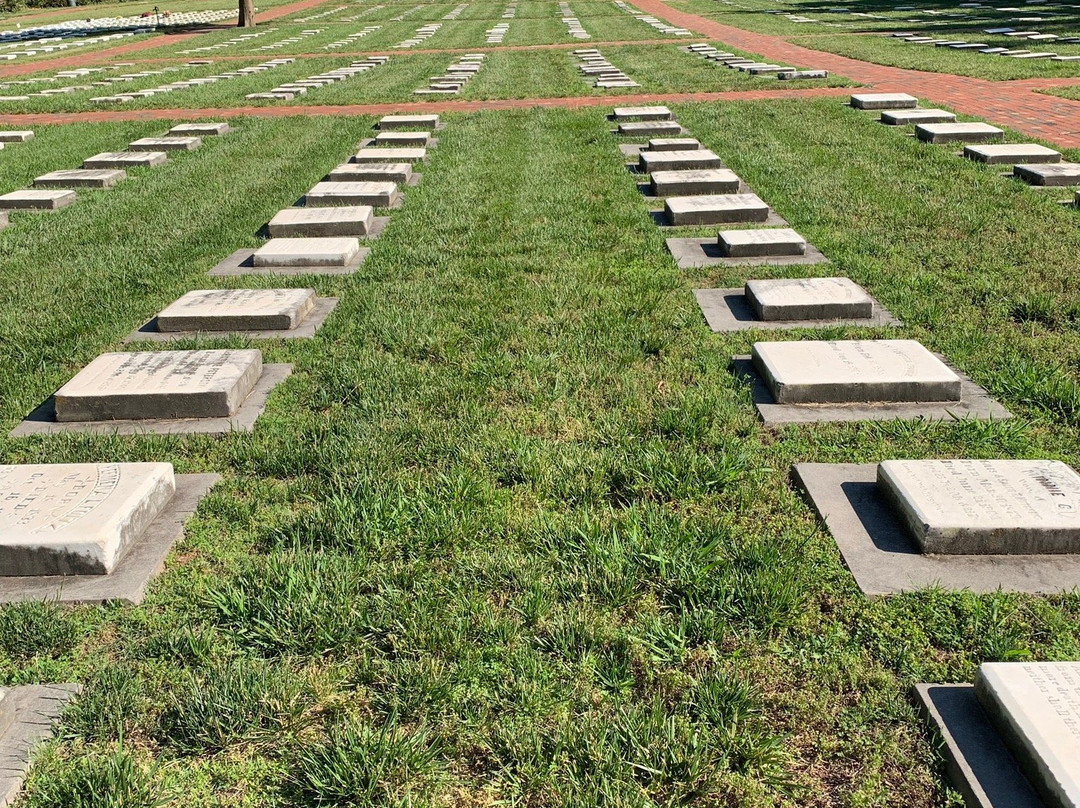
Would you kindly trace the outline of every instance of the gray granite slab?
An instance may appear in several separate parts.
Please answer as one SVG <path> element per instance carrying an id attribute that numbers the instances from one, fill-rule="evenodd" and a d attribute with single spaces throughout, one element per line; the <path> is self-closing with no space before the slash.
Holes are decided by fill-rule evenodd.
<path id="1" fill-rule="evenodd" d="M 151 167 L 163 164 L 168 161 L 167 153 L 159 151 L 101 153 L 85 160 L 82 167 L 86 169 L 126 169 L 134 166 L 145 167 Z"/>
<path id="2" fill-rule="evenodd" d="M 770 207 L 753 193 L 736 194 L 705 195 L 682 197 L 669 197 L 665 202 L 664 213 L 669 224 L 674 226 L 723 224 L 728 223 L 763 222 L 768 220 Z"/>
<path id="3" fill-rule="evenodd" d="M 1061 160 L 1061 153 L 1047 147 L 1037 144 L 980 144 L 964 146 L 963 156 L 981 162 L 989 164 L 1056 163 Z"/>
<path id="4" fill-rule="evenodd" d="M 698 289 L 692 290 L 710 328 L 715 332 L 727 332 L 757 329 L 784 330 L 799 328 L 820 328 L 838 325 L 867 326 L 898 326 L 900 322 L 871 297 L 872 308 L 870 317 L 832 320 L 807 320 L 761 321 L 755 314 L 742 288 Z"/>
<path id="5" fill-rule="evenodd" d="M 1031 185 L 1054 187 L 1062 187 L 1080 185 L 1080 163 L 1059 162 L 1057 163 L 1020 164 L 1014 165 L 1014 175 Z"/>
<path id="6" fill-rule="evenodd" d="M 882 110 L 880 118 L 881 122 L 887 125 L 906 125 L 918 123 L 938 123 L 955 122 L 955 114 L 940 109 L 914 109 L 908 110 L 900 109 Z"/>
<path id="7" fill-rule="evenodd" d="M 75 191 L 67 190 L 28 189 L 11 192 L 0 196 L 0 210 L 21 210 L 54 211 L 65 207 L 75 202 L 76 196 Z"/>
<path id="8" fill-rule="evenodd" d="M 1058 460 L 976 460 L 948 459 L 944 460 L 887 460 L 878 465 L 878 484 L 902 518 L 915 542 L 925 553 L 972 555 L 1080 553 L 1080 475 Z"/>
<path id="9" fill-rule="evenodd" d="M 953 142 L 970 143 L 982 143 L 1002 140 L 1005 136 L 1002 129 L 983 123 L 975 122 L 971 123 L 955 123 L 917 124 L 915 130 L 915 136 L 921 141 L 936 144 Z"/>
<path id="10" fill-rule="evenodd" d="M 918 98 L 902 93 L 861 93 L 852 95 L 850 99 L 851 106 L 858 109 L 869 110 L 902 109 L 915 109 L 918 104 Z"/>

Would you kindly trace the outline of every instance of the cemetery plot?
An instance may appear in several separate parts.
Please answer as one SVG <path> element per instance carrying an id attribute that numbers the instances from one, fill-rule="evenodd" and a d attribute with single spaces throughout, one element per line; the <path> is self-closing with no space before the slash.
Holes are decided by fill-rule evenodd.
<path id="1" fill-rule="evenodd" d="M 767 424 L 803 423 L 911 418 L 946 419 L 968 415 L 979 419 L 1008 417 L 1009 413 L 970 381 L 914 340 L 851 340 L 845 341 L 755 342 L 751 357 L 736 356 L 733 360 L 734 373 L 749 383 L 757 412 Z"/>
<path id="2" fill-rule="evenodd" d="M 579 62 L 578 69 L 587 79 L 592 79 L 594 87 L 601 89 L 614 89 L 639 87 L 640 85 L 604 58 L 598 50 L 592 49 L 580 49 L 573 51 Z"/>
<path id="3" fill-rule="evenodd" d="M 979 795 L 987 804 L 1064 808 L 1080 804 L 1080 662 L 992 662 L 979 665 L 974 686 L 920 684 L 914 688 L 914 697 L 931 728 L 942 737 L 950 780 L 963 793 Z"/>
<path id="4" fill-rule="evenodd" d="M 696 43 L 680 49 L 684 52 L 698 56 L 719 65 L 755 76 L 774 77 L 778 80 L 825 79 L 829 77 L 828 71 L 820 69 L 802 69 L 763 62 L 731 52 L 722 51 L 707 43 Z"/>
<path id="5" fill-rule="evenodd" d="M 0 466 L 0 603 L 46 597 L 66 602 L 141 601 L 147 583 L 160 571 L 162 563 L 199 501 L 219 478 L 212 474 L 176 475 L 170 463 L 67 463 Z"/>
<path id="6" fill-rule="evenodd" d="M 259 350 L 194 350 L 103 354 L 78 373 L 11 433 L 12 437 L 70 431 L 110 434 L 191 433 L 222 434 L 234 430 L 250 431 L 263 408 L 270 389 L 289 374 L 291 365 L 263 365 Z"/>
<path id="7" fill-rule="evenodd" d="M 850 325 L 894 326 L 900 323 L 863 289 L 845 277 L 828 278 L 758 279 L 748 281 L 743 289 L 694 289 L 694 295 L 711 329 L 716 332 L 762 329 L 814 328 L 840 324 Z M 762 233 L 771 231 L 730 231 L 737 233 Z"/>
<path id="8" fill-rule="evenodd" d="M 299 80 L 280 84 L 269 91 L 247 94 L 245 98 L 251 100 L 291 100 L 312 90 L 319 89 L 351 78 L 386 63 L 389 57 L 383 56 L 369 56 L 365 60 L 353 62 L 349 66 L 337 68 Z"/>
<path id="9" fill-rule="evenodd" d="M 486 58 L 484 54 L 465 54 L 454 63 L 446 68 L 445 75 L 432 77 L 429 81 L 428 87 L 414 90 L 413 95 L 455 95 L 461 92 L 467 82 L 473 78 L 481 69 Z"/>
<path id="10" fill-rule="evenodd" d="M 318 298 L 314 289 L 232 289 L 228 290 L 195 290 L 184 295 L 131 335 L 129 341 L 146 340 L 161 341 L 190 338 L 200 335 L 233 334 L 253 339 L 281 337 L 288 338 L 305 338 L 313 336 L 337 303 L 337 298 Z"/>

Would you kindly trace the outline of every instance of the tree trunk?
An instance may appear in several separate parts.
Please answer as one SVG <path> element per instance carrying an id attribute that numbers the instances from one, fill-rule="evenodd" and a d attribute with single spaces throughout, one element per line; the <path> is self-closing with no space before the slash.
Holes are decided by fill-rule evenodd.
<path id="1" fill-rule="evenodd" d="M 255 27 L 256 23 L 255 18 L 254 0 L 239 0 L 239 10 L 238 27 Z"/>

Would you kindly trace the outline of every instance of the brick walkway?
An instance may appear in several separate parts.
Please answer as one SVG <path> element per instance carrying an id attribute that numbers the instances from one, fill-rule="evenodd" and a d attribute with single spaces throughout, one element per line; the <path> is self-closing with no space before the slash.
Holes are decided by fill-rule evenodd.
<path id="1" fill-rule="evenodd" d="M 675 10 L 660 0 L 630 0 L 633 5 L 650 14 L 735 48 L 758 54 L 772 61 L 810 68 L 821 68 L 867 85 L 880 92 L 906 92 L 956 110 L 1068 148 L 1080 148 L 1080 103 L 1034 92 L 1038 88 L 1079 84 L 1080 78 L 1047 84 L 1043 79 L 1002 82 L 883 66 L 802 47 L 775 36 L 751 32 L 725 25 L 701 16 Z"/>

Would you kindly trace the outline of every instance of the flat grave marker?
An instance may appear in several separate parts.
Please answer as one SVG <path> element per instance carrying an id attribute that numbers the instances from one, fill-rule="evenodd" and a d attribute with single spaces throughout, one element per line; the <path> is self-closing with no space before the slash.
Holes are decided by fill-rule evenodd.
<path id="1" fill-rule="evenodd" d="M 406 163 L 345 163 L 337 166 L 328 174 L 329 182 L 387 182 L 402 185 L 409 184 L 415 175 L 410 164 Z"/>
<path id="2" fill-rule="evenodd" d="M 1018 164 L 1014 166 L 1014 175 L 1031 185 L 1054 187 L 1060 187 L 1080 185 L 1080 163 L 1058 162 L 1050 163 Z"/>
<path id="3" fill-rule="evenodd" d="M 418 114 L 414 115 L 390 115 L 382 117 L 378 123 L 378 129 L 382 131 L 434 130 L 439 124 L 439 115 L 433 115 Z"/>
<path id="4" fill-rule="evenodd" d="M 963 153 L 966 158 L 989 164 L 1054 163 L 1059 162 L 1062 156 L 1059 151 L 1037 144 L 980 144 L 965 146 Z"/>
<path id="5" fill-rule="evenodd" d="M 388 148 L 376 147 L 360 148 L 351 160 L 355 163 L 416 163 L 426 159 L 426 149 L 409 147 L 392 147 Z"/>
<path id="6" fill-rule="evenodd" d="M 955 122 L 955 114 L 944 110 L 932 109 L 901 110 L 882 110 L 880 118 L 881 122 L 887 125 L 894 125 L 899 126 L 920 123 L 940 123 Z"/>
<path id="7" fill-rule="evenodd" d="M 127 176 L 125 171 L 121 169 L 71 169 L 51 172 L 35 178 L 33 183 L 35 188 L 51 188 L 58 189 L 89 188 L 104 189 L 114 187 L 118 181 L 123 179 Z"/>
<path id="8" fill-rule="evenodd" d="M 702 170 L 655 171 L 650 174 L 650 187 L 653 194 L 659 197 L 738 193 L 741 186 L 741 180 L 734 172 L 727 169 L 706 169 Z"/>
<path id="9" fill-rule="evenodd" d="M 168 134 L 172 136 L 194 136 L 198 137 L 219 136 L 226 134 L 232 130 L 228 124 L 223 122 L 205 122 L 203 123 L 188 123 L 175 125 L 169 130 Z"/>
<path id="10" fill-rule="evenodd" d="M 957 374 L 919 343 L 911 340 L 846 340 L 842 341 L 756 342 L 752 350 L 752 362 L 778 404 L 823 404 L 885 402 L 957 402 L 961 396 L 961 382 Z"/>
<path id="11" fill-rule="evenodd" d="M 142 138 L 129 143 L 128 150 L 142 152 L 187 151 L 193 150 L 201 146 L 202 142 L 200 137 L 194 136 L 176 136 L 172 137 L 152 137 Z"/>
<path id="12" fill-rule="evenodd" d="M 338 205 L 383 207 L 384 208 L 394 206 L 400 199 L 400 194 L 396 185 L 391 182 L 372 182 L 331 181 L 318 183 L 305 194 L 305 204 L 310 207 L 322 207 Z"/>
<path id="13" fill-rule="evenodd" d="M 133 152 L 123 152 L 101 153 L 86 159 L 83 163 L 83 169 L 124 169 L 135 166 L 148 167 L 161 165 L 167 162 L 168 157 L 166 153 L 161 151 Z"/>
<path id="14" fill-rule="evenodd" d="M 365 237 L 372 235 L 375 223 L 374 212 L 372 206 L 338 206 L 323 208 L 291 208 L 283 209 L 272 218 L 268 225 L 268 234 L 273 237 L 299 236 L 304 237 L 329 237 L 342 236 Z"/>
<path id="15" fill-rule="evenodd" d="M 640 107 L 618 107 L 613 110 L 613 119 L 618 122 L 633 120 L 646 121 L 670 121 L 675 118 L 666 106 L 642 106 Z"/>
<path id="16" fill-rule="evenodd" d="M 386 131 L 377 133 L 374 139 L 374 147 L 425 147 L 429 145 L 430 139 L 430 131 Z"/>
<path id="17" fill-rule="evenodd" d="M 980 143 L 1003 140 L 1004 136 L 1003 130 L 985 123 L 972 122 L 963 123 L 917 124 L 915 131 L 916 137 L 921 141 L 936 144 L 953 142 L 974 143 Z"/>
<path id="18" fill-rule="evenodd" d="M 721 254 L 728 257 L 786 256 L 803 255 L 807 252 L 807 241 L 793 229 L 785 228 L 727 230 L 718 232 L 718 243 Z M 775 283 L 764 281 L 758 283 L 777 287 L 774 294 L 781 294 L 780 288 L 793 285 L 791 289 L 785 290 L 791 294 L 804 293 L 811 296 L 816 292 L 822 294 L 836 294 L 831 285 L 824 283 L 810 283 L 808 287 L 794 287 L 807 282 L 799 278 L 791 281 L 779 280 Z M 800 317 L 766 318 L 767 319 L 810 319 Z M 847 280 L 845 279 L 807 279 L 817 281 Z"/>
<path id="19" fill-rule="evenodd" d="M 1038 663 L 983 663 L 977 672 L 974 689 L 976 697 L 1023 771 L 1049 806 L 1056 808 L 1072 808 L 1080 804 L 1080 662 L 1042 662 Z"/>
<path id="20" fill-rule="evenodd" d="M 683 132 L 682 125 L 674 121 L 635 121 L 620 123 L 617 130 L 619 135 L 630 136 L 676 136 Z"/>
<path id="21" fill-rule="evenodd" d="M 103 354 L 93 361 L 56 392 L 54 399 L 56 421 L 60 423 L 153 419 L 188 419 L 226 417 L 236 414 L 262 375 L 262 359 L 259 350 L 192 350 Z"/>
<path id="22" fill-rule="evenodd" d="M 674 226 L 753 222 L 764 222 L 768 220 L 770 211 L 769 206 L 754 193 L 671 197 L 666 200 L 664 213 L 668 223 Z"/>
<path id="23" fill-rule="evenodd" d="M 890 460 L 878 464 L 878 486 L 889 501 L 893 504 L 911 536 L 924 553 L 959 555 L 1080 553 L 1080 475 L 1060 461 L 1036 460 Z"/>
<path id="24" fill-rule="evenodd" d="M 863 93 L 850 95 L 850 103 L 852 107 L 864 110 L 915 109 L 918 105 L 918 99 L 910 95 L 902 93 Z"/>
<path id="25" fill-rule="evenodd" d="M 316 306 L 316 294 L 314 289 L 226 289 L 222 290 L 197 290 L 189 292 L 161 311 L 156 318 L 157 329 L 162 332 L 207 331 L 211 332 L 291 330 L 299 326 Z"/>
<path id="26" fill-rule="evenodd" d="M 34 138 L 34 132 L 30 130 L 8 130 L 4 131 L 0 131 L 0 143 L 17 143 L 26 142 Z"/>
<path id="27" fill-rule="evenodd" d="M 693 150 L 665 151 L 654 152 L 648 150 L 640 152 L 638 170 L 645 173 L 661 170 L 673 171 L 678 170 L 698 170 L 724 167 L 721 159 L 709 149 L 695 149 Z"/>
<path id="28" fill-rule="evenodd" d="M 55 211 L 75 202 L 76 196 L 74 191 L 66 190 L 28 189 L 11 192 L 0 196 L 0 210 L 22 210 Z"/>
<path id="29" fill-rule="evenodd" d="M 273 238 L 255 251 L 252 257 L 253 265 L 258 268 L 325 267 L 344 267 L 350 264 L 358 255 L 360 248 L 357 238 L 337 237 L 314 238 L 299 237 L 295 238 Z"/>
<path id="30" fill-rule="evenodd" d="M 0 576 L 108 575 L 172 499 L 177 489 L 171 463 L 87 463 L 63 464 L 0 465 Z"/>

